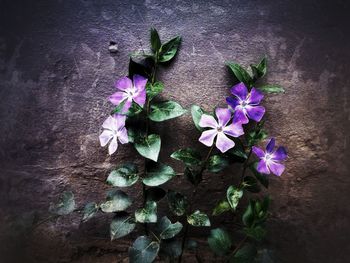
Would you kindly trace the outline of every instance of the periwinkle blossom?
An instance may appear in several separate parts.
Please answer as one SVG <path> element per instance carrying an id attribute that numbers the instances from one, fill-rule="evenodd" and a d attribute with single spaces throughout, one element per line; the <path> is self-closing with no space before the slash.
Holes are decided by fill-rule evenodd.
<path id="1" fill-rule="evenodd" d="M 271 138 L 266 147 L 266 151 L 265 151 L 260 148 L 254 146 L 253 145 L 252 150 L 257 157 L 261 159 L 260 160 L 257 166 L 257 171 L 264 174 L 270 174 L 271 172 L 276 175 L 279 176 L 282 174 L 285 169 L 285 166 L 281 163 L 279 163 L 287 158 L 287 153 L 284 147 L 280 146 L 274 152 L 275 144 L 275 139 Z"/>
<path id="2" fill-rule="evenodd" d="M 239 122 L 243 124 L 247 124 L 249 122 L 248 118 L 258 122 L 261 120 L 265 112 L 265 108 L 259 105 L 264 96 L 261 92 L 254 88 L 253 87 L 249 93 L 248 90 L 244 83 L 239 83 L 231 88 L 231 92 L 236 98 L 228 97 L 227 96 L 226 100 L 229 106 L 231 106 L 234 111 L 234 122 Z"/>
<path id="3" fill-rule="evenodd" d="M 118 146 L 118 139 L 121 144 L 129 143 L 128 142 L 128 136 L 127 131 L 125 127 L 125 124 L 126 116 L 120 115 L 113 115 L 115 116 L 110 116 L 106 119 L 102 125 L 104 129 L 102 133 L 100 134 L 99 138 L 101 146 L 103 147 L 107 145 L 109 141 L 110 143 L 108 149 L 109 154 L 111 155 L 117 150 Z"/>
<path id="4" fill-rule="evenodd" d="M 131 106 L 133 101 L 142 107 L 145 103 L 146 99 L 146 91 L 145 86 L 146 88 L 147 79 L 139 75 L 133 75 L 133 81 L 127 77 L 123 77 L 117 81 L 115 85 L 118 91 L 111 95 L 109 99 L 114 105 L 118 105 L 125 101 L 122 111 L 124 113 L 128 111 Z"/>
<path id="5" fill-rule="evenodd" d="M 242 124 L 238 123 L 232 123 L 228 125 L 231 119 L 231 113 L 229 109 L 225 108 L 216 108 L 215 114 L 218 120 L 217 122 L 214 117 L 210 115 L 203 114 L 199 122 L 199 126 L 205 128 L 212 128 L 208 130 L 205 130 L 202 134 L 199 139 L 200 142 L 209 147 L 213 145 L 215 137 L 217 137 L 216 142 L 216 147 L 223 153 L 230 149 L 234 147 L 235 143 L 225 135 L 228 135 L 234 137 L 238 137 L 244 134 L 243 127 L 242 129 Z"/>

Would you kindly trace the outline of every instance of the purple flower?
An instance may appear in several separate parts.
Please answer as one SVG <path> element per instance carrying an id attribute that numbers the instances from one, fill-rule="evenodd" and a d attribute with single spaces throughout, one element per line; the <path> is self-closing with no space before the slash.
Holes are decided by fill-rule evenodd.
<path id="1" fill-rule="evenodd" d="M 118 80 L 115 85 L 118 90 L 119 90 L 109 97 L 109 99 L 114 105 L 118 105 L 124 101 L 125 101 L 122 112 L 126 113 L 131 106 L 132 102 L 133 101 L 142 107 L 145 103 L 146 99 L 146 91 L 145 87 L 147 82 L 147 79 L 139 75 L 133 75 L 133 83 L 129 77 L 124 77 Z"/>
<path id="2" fill-rule="evenodd" d="M 225 108 L 216 108 L 215 112 L 218 122 L 214 118 L 214 117 L 203 113 L 199 122 L 199 126 L 204 127 L 208 127 L 212 129 L 204 131 L 199 139 L 200 142 L 209 147 L 213 145 L 215 137 L 217 136 L 216 143 L 216 147 L 223 153 L 230 149 L 234 147 L 235 143 L 230 139 L 226 135 L 237 137 L 244 134 L 243 127 L 242 129 L 242 124 L 238 123 L 231 123 L 229 126 L 228 124 L 231 119 L 231 113 L 229 109 Z"/>
<path id="3" fill-rule="evenodd" d="M 234 111 L 234 122 L 239 122 L 243 124 L 247 124 L 249 122 L 248 118 L 258 122 L 261 120 L 265 112 L 265 108 L 261 106 L 258 106 L 263 98 L 263 94 L 254 88 L 251 89 L 249 94 L 247 88 L 243 83 L 239 83 L 231 88 L 231 92 L 236 98 L 228 97 L 226 98 L 226 102 L 231 106 Z"/>
<path id="4" fill-rule="evenodd" d="M 118 146 L 118 141 L 123 144 L 128 143 L 128 136 L 127 131 L 125 127 L 125 124 L 126 116 L 120 115 L 113 115 L 115 116 L 110 116 L 106 119 L 102 125 L 104 129 L 99 138 L 101 146 L 103 147 L 107 145 L 109 141 L 110 143 L 108 149 L 110 155 L 111 155 L 117 150 Z"/>
<path id="5" fill-rule="evenodd" d="M 254 146 L 253 145 L 252 150 L 256 156 L 260 158 L 260 160 L 257 167 L 257 171 L 264 174 L 270 174 L 270 172 L 278 176 L 280 176 L 283 172 L 285 170 L 285 166 L 282 164 L 280 162 L 287 158 L 287 153 L 284 147 L 278 147 L 276 151 L 274 151 L 275 145 L 275 139 L 271 138 L 266 147 L 266 151 Z"/>

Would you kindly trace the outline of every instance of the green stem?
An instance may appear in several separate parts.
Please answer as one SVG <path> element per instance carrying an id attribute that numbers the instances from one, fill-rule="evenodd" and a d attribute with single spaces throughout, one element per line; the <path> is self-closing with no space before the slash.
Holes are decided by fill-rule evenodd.
<path id="1" fill-rule="evenodd" d="M 58 215 L 51 215 L 46 218 L 40 221 L 34 225 L 32 226 L 32 230 L 34 230 L 40 226 L 41 225 L 51 220 L 52 219 L 58 218 L 60 216 Z"/>
<path id="2" fill-rule="evenodd" d="M 155 239 L 159 242 L 157 243 L 161 243 L 160 237 L 159 239 L 158 236 L 152 231 L 149 232 L 155 237 Z"/>
<path id="3" fill-rule="evenodd" d="M 147 98 L 146 105 L 146 135 L 145 135 L 147 138 L 149 131 L 149 120 L 148 115 L 149 117 L 150 103 L 150 102 Z M 146 185 L 142 183 L 143 201 L 143 205 L 144 207 L 147 199 L 147 191 Z M 152 75 L 151 79 L 151 83 L 154 84 L 155 80 L 156 73 L 157 67 L 157 61 L 155 61 L 155 65 L 154 66 Z M 148 161 L 145 157 L 144 168 L 144 172 L 146 175 Z M 146 235 L 148 235 L 148 228 L 147 223 L 143 223 Z"/>
<path id="4" fill-rule="evenodd" d="M 248 237 L 249 236 L 245 236 L 237 245 L 235 248 L 226 261 L 227 262 L 229 262 L 229 259 L 232 257 L 230 256 L 234 256 L 237 252 L 244 244 L 246 241 Z"/>
<path id="5" fill-rule="evenodd" d="M 179 255 L 178 263 L 181 263 L 182 261 L 182 257 L 185 246 L 186 241 L 188 232 L 188 229 L 189 225 L 187 221 L 187 218 L 185 218 L 185 225 L 184 232 L 182 240 L 182 243 L 181 248 L 182 246 L 180 257 Z M 214 148 L 214 143 L 209 150 L 206 157 L 203 162 L 201 168 L 200 173 L 203 173 L 206 167 L 208 161 Z M 197 193 L 197 186 L 198 188 L 197 184 L 193 190 L 192 195 L 190 199 L 189 211 L 192 211 L 192 205 Z"/>
<path id="6" fill-rule="evenodd" d="M 240 186 L 242 185 L 246 171 L 247 167 L 248 167 L 248 163 L 252 153 L 252 149 L 251 146 L 246 160 L 244 163 L 243 168 L 243 169 L 240 181 Z"/>

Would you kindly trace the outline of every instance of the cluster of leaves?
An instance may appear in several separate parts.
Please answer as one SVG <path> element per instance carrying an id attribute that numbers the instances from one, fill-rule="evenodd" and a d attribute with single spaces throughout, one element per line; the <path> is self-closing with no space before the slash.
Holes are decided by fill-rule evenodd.
<path id="1" fill-rule="evenodd" d="M 111 240 L 119 239 L 131 233 L 141 223 L 145 229 L 145 234 L 137 238 L 129 250 L 129 256 L 130 262 L 144 263 L 153 262 L 157 256 L 164 256 L 172 260 L 179 257 L 181 262 L 182 253 L 185 248 L 188 226 L 199 227 L 210 227 L 211 223 L 208 214 L 193 208 L 192 200 L 194 196 L 190 198 L 181 192 L 162 188 L 162 186 L 178 175 L 172 167 L 157 160 L 161 149 L 161 138 L 158 134 L 150 133 L 150 122 L 163 122 L 183 115 L 186 111 L 180 104 L 174 101 L 159 101 L 157 97 L 164 89 L 164 84 L 156 79 L 156 72 L 159 65 L 170 62 L 176 55 L 181 42 L 181 37 L 176 37 L 162 44 L 158 33 L 155 29 L 151 29 L 150 39 L 151 53 L 142 53 L 143 61 L 136 61 L 130 57 L 129 72 L 129 77 L 138 74 L 147 77 L 149 81 L 146 86 L 146 103 L 143 108 L 134 102 L 127 113 L 128 136 L 135 149 L 145 160 L 144 170 L 139 168 L 135 163 L 125 163 L 114 169 L 109 173 L 106 183 L 113 187 L 106 194 L 105 201 L 87 203 L 82 210 L 83 214 L 82 221 L 86 222 L 98 213 L 113 213 L 114 216 L 110 224 L 110 236 Z M 229 262 L 237 263 L 244 262 L 253 262 L 257 253 L 256 242 L 261 241 L 266 233 L 264 226 L 268 215 L 269 197 L 261 199 L 256 194 L 269 185 L 268 177 L 259 173 L 257 169 L 257 163 L 250 160 L 252 147 L 259 143 L 267 137 L 267 133 L 264 129 L 264 122 L 245 126 L 245 136 L 241 138 L 235 138 L 235 147 L 224 153 L 218 152 L 212 147 L 205 156 L 195 148 L 187 148 L 179 149 L 171 154 L 171 158 L 183 163 L 184 167 L 183 175 L 194 187 L 194 195 L 205 173 L 219 173 L 234 163 L 239 163 L 243 166 L 241 178 L 238 184 L 229 185 L 224 196 L 212 211 L 212 216 L 217 216 L 229 212 L 235 215 L 240 212 L 244 197 L 249 197 L 248 205 L 244 209 L 242 216 L 236 217 L 241 219 L 239 233 L 245 237 L 236 245 L 229 231 L 221 228 L 212 229 L 208 238 L 208 244 L 215 254 L 224 258 Z M 264 57 L 259 63 L 250 65 L 251 74 L 237 63 L 227 62 L 228 67 L 238 82 L 243 82 L 249 87 L 255 87 L 266 93 L 279 93 L 284 92 L 283 88 L 277 85 L 264 85 L 257 87 L 260 79 L 266 75 L 267 69 L 267 61 Z M 64 192 L 59 203 L 50 205 L 50 211 L 58 215 L 65 215 L 77 210 L 72 192 Z M 133 201 L 123 189 L 141 184 L 143 191 L 143 205 L 134 211 L 129 212 Z M 196 105 L 192 105 L 191 112 L 194 125 L 201 133 L 204 129 L 198 125 L 203 113 L 213 115 Z M 159 219 L 157 213 L 158 202 L 166 201 L 173 218 L 179 217 L 174 223 L 166 216 Z M 112 114 L 121 112 L 123 102 L 113 110 Z M 176 238 L 184 227 L 182 240 Z"/>

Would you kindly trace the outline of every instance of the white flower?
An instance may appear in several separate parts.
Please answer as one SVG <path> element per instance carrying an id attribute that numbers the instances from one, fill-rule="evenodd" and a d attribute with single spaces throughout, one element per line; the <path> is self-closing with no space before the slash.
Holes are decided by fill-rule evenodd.
<path id="1" fill-rule="evenodd" d="M 101 146 L 103 147 L 107 145 L 109 141 L 110 143 L 108 149 L 110 155 L 112 155 L 117 150 L 118 146 L 118 139 L 121 144 L 129 143 L 128 142 L 128 136 L 127 131 L 125 127 L 125 124 L 126 116 L 120 115 L 113 115 L 115 116 L 110 116 L 106 119 L 102 125 L 104 129 L 102 133 L 100 134 L 99 138 Z"/>

